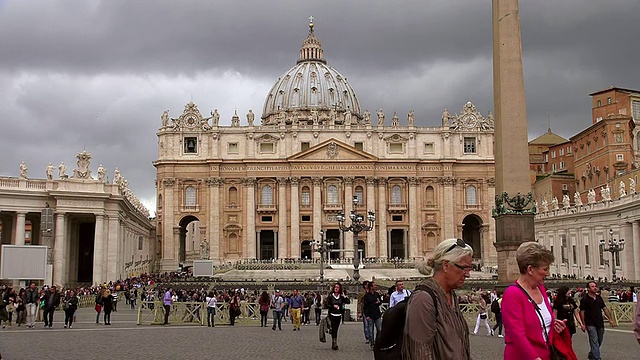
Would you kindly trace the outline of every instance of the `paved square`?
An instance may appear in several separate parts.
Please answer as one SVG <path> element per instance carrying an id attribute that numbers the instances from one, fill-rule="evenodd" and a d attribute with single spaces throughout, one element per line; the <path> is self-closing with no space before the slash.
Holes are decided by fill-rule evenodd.
<path id="1" fill-rule="evenodd" d="M 112 313 L 112 326 L 96 325 L 94 309 L 79 309 L 78 321 L 71 329 L 64 329 L 62 312 L 56 312 L 53 329 L 44 329 L 42 323 L 38 323 L 35 329 L 13 326 L 0 330 L 0 351 L 5 359 L 125 359 L 196 359 L 204 356 L 228 359 L 297 359 L 312 360 L 339 357 L 343 359 L 373 359 L 373 354 L 365 343 L 361 323 L 348 323 L 340 328 L 339 341 L 340 351 L 330 350 L 330 341 L 321 344 L 318 340 L 318 329 L 315 325 L 303 326 L 300 332 L 293 332 L 290 322 L 283 323 L 283 331 L 272 331 L 270 327 L 262 328 L 258 325 L 222 326 L 211 328 L 192 325 L 149 325 L 137 326 L 135 320 L 136 312 L 121 305 L 120 311 Z M 603 348 L 603 359 L 640 360 L 640 347 L 635 340 L 629 324 L 612 330 L 607 328 Z M 471 336 L 472 359 L 501 359 L 504 344 L 498 337 Z M 574 338 L 574 346 L 579 359 L 586 359 L 588 348 L 586 334 L 578 333 Z"/>

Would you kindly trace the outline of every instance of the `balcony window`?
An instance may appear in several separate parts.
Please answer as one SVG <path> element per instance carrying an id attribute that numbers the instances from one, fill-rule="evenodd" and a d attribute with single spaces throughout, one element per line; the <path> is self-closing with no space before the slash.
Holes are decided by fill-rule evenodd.
<path id="1" fill-rule="evenodd" d="M 337 204 L 339 203 L 339 199 L 338 188 L 336 185 L 329 185 L 327 189 L 327 203 L 332 204 Z"/>
<path id="2" fill-rule="evenodd" d="M 391 190 L 391 204 L 395 205 L 399 205 L 402 204 L 402 191 L 400 186 L 398 185 L 394 185 Z"/>
<path id="3" fill-rule="evenodd" d="M 262 187 L 261 192 L 261 205 L 273 205 L 273 189 L 270 185 L 266 185 Z"/>
<path id="4" fill-rule="evenodd" d="M 463 149 L 465 154 L 475 154 L 476 152 L 476 138 L 474 137 L 465 137 L 464 140 L 464 147 Z"/>
<path id="5" fill-rule="evenodd" d="M 310 191 L 309 187 L 306 187 L 306 186 L 302 188 L 301 197 L 301 199 L 302 205 L 307 206 L 308 206 L 311 204 L 310 199 Z"/>
<path id="6" fill-rule="evenodd" d="M 476 190 L 477 189 L 473 186 L 471 185 L 466 187 L 466 204 L 469 205 L 477 205 Z"/>
<path id="7" fill-rule="evenodd" d="M 193 186 L 189 186 L 185 188 L 185 200 L 184 202 L 185 206 L 194 207 L 196 206 L 196 190 Z"/>

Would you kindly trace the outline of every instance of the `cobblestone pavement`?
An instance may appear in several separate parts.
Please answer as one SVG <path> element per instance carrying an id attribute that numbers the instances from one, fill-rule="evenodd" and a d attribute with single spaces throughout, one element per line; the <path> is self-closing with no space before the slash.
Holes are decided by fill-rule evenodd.
<path id="1" fill-rule="evenodd" d="M 112 326 L 96 325 L 94 309 L 81 309 L 78 314 L 79 320 L 71 329 L 63 329 L 63 314 L 56 311 L 53 329 L 44 329 L 40 322 L 35 329 L 13 326 L 0 330 L 0 351 L 5 359 L 106 359 L 193 359 L 205 356 L 227 359 L 297 359 L 312 360 L 339 357 L 343 359 L 373 359 L 372 353 L 364 342 L 361 323 L 348 323 L 340 328 L 339 340 L 340 350 L 336 352 L 330 349 L 330 338 L 326 344 L 318 342 L 318 329 L 315 325 L 303 326 L 300 332 L 293 332 L 290 322 L 283 323 L 283 331 L 272 331 L 270 327 L 262 328 L 257 325 L 203 327 L 192 325 L 171 325 L 167 326 L 151 325 L 136 326 L 135 311 L 121 307 L 120 311 L 112 314 Z M 602 351 L 603 359 L 640 360 L 640 348 L 633 335 L 629 324 L 616 329 L 607 328 Z M 487 360 L 502 358 L 503 345 L 502 338 L 471 335 L 472 358 Z M 580 332 L 574 338 L 574 346 L 579 359 L 586 359 L 588 349 L 587 336 Z"/>

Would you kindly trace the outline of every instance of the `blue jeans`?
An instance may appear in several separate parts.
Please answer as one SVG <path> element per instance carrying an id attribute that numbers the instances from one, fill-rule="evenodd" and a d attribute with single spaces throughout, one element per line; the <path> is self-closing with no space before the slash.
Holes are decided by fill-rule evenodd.
<path id="1" fill-rule="evenodd" d="M 370 336 L 369 335 L 369 329 L 367 325 L 366 317 L 363 314 L 362 319 L 363 327 L 365 339 L 367 341 L 369 341 Z"/>
<path id="2" fill-rule="evenodd" d="M 213 307 L 207 307 L 207 320 L 208 326 L 215 326 L 215 321 L 216 307 L 212 306 Z"/>
<path id="3" fill-rule="evenodd" d="M 368 332 L 370 345 L 375 343 L 374 328 L 375 325 L 375 335 L 379 335 L 381 328 L 381 318 L 376 319 L 372 319 L 366 320 L 366 317 L 365 320 Z"/>
<path id="4" fill-rule="evenodd" d="M 603 328 L 591 326 L 587 326 L 586 328 L 589 340 L 590 348 L 589 359 L 600 360 L 601 358 L 600 351 L 600 347 L 602 343 L 605 329 Z"/>
<path id="5" fill-rule="evenodd" d="M 282 315 L 282 311 L 279 311 L 273 310 L 273 325 L 272 329 L 276 330 L 275 329 L 277 324 L 278 329 L 281 329 L 281 323 Z"/>

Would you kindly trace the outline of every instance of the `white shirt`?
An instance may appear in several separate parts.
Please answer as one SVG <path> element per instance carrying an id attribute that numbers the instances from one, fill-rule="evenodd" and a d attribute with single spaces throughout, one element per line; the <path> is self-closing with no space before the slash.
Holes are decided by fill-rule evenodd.
<path id="1" fill-rule="evenodd" d="M 217 303 L 217 299 L 214 295 L 214 297 L 206 297 L 207 308 L 208 307 L 210 307 L 215 308 Z"/>
<path id="2" fill-rule="evenodd" d="M 542 303 L 538 304 L 537 305 L 540 310 L 541 316 L 542 314 L 542 319 L 544 322 L 541 321 L 541 325 L 543 326 L 543 339 L 547 340 L 547 336 L 551 335 L 550 334 L 551 328 L 552 316 L 550 312 L 543 299 Z"/>
<path id="3" fill-rule="evenodd" d="M 398 303 L 405 299 L 405 297 L 406 297 L 410 296 L 411 292 L 406 289 L 402 289 L 404 290 L 400 293 L 397 291 L 393 292 L 390 297 L 390 301 L 389 306 L 390 308 L 394 306 Z"/>

